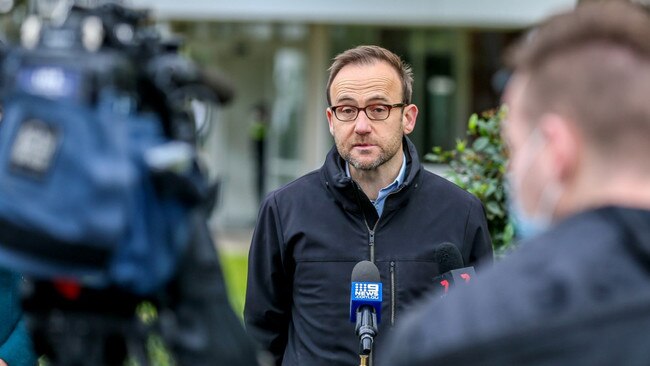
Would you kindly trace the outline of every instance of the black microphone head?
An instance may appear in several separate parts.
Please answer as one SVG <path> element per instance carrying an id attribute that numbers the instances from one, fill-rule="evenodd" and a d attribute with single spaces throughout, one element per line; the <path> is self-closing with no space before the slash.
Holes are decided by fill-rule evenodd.
<path id="1" fill-rule="evenodd" d="M 438 263 L 439 269 L 439 273 L 445 273 L 455 269 L 463 268 L 464 264 L 461 253 L 460 252 L 456 245 L 448 242 L 444 242 L 439 245 L 435 248 L 434 255 L 434 260 Z"/>
<path id="2" fill-rule="evenodd" d="M 369 261 L 361 261 L 354 266 L 351 276 L 351 282 L 380 282 L 380 276 L 379 271 L 376 265 Z"/>

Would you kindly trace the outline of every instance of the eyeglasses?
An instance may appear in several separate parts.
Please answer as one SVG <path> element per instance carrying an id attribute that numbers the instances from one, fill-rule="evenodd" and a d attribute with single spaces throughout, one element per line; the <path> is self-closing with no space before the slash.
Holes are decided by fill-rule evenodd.
<path id="1" fill-rule="evenodd" d="M 396 104 L 389 105 L 383 104 L 373 104 L 362 108 L 349 105 L 344 105 L 332 106 L 330 107 L 337 119 L 344 122 L 348 122 L 356 120 L 360 110 L 363 110 L 370 121 L 382 121 L 387 119 L 390 115 L 391 109 L 396 107 L 400 108 L 406 106 L 405 102 Z"/>

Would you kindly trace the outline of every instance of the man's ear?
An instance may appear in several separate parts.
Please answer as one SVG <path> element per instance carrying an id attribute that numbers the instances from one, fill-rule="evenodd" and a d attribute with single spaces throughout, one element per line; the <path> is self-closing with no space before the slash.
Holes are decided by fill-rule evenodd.
<path id="1" fill-rule="evenodd" d="M 332 110 L 328 107 L 327 109 L 326 107 L 326 114 L 328 122 L 329 130 L 330 134 L 333 136 L 334 136 L 332 120 L 333 116 L 333 114 Z"/>
<path id="2" fill-rule="evenodd" d="M 548 114 L 539 119 L 539 127 L 542 134 L 548 145 L 551 170 L 558 180 L 563 182 L 571 179 L 577 173 L 580 156 L 581 146 L 583 142 L 579 132 L 572 121 L 558 114 Z"/>
<path id="3" fill-rule="evenodd" d="M 418 113 L 418 107 L 414 104 L 410 104 L 405 106 L 402 118 L 403 130 L 404 134 L 407 135 L 411 133 L 414 130 Z"/>

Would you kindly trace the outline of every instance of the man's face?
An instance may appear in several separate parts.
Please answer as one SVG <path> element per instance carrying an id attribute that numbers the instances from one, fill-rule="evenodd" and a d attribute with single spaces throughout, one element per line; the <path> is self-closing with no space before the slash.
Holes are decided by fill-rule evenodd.
<path id="1" fill-rule="evenodd" d="M 531 128 L 531 122 L 525 114 L 524 105 L 526 96 L 525 89 L 527 80 L 526 76 L 514 75 L 508 85 L 504 97 L 504 101 L 508 107 L 508 115 L 503 127 L 503 136 L 510 154 L 509 163 L 510 184 L 516 199 L 524 210 L 529 214 L 533 213 L 536 209 L 546 180 L 542 176 L 539 166 L 539 161 L 544 148 L 544 142 L 540 132 Z"/>
<path id="2" fill-rule="evenodd" d="M 355 168 L 361 170 L 373 170 L 393 159 L 401 159 L 402 139 L 403 135 L 411 132 L 414 128 L 417 109 L 413 104 L 403 107 L 396 107 L 391 110 L 388 119 L 381 121 L 371 121 L 363 111 L 359 111 L 357 118 L 353 121 L 344 122 L 336 118 L 331 108 L 326 109 L 330 132 L 334 138 L 339 154 Z M 376 62 L 370 65 L 348 65 L 342 68 L 333 80 L 330 90 L 332 106 L 347 105 L 361 108 L 375 104 L 391 105 L 403 102 L 401 81 L 396 71 L 388 64 L 384 62 Z"/>

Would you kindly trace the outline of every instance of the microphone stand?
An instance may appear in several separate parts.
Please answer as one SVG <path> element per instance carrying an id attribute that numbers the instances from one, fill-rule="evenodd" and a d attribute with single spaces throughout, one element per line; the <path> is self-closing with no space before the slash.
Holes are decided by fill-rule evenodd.
<path id="1" fill-rule="evenodd" d="M 368 364 L 368 355 L 359 355 L 360 357 L 360 366 L 367 366 Z"/>
<path id="2" fill-rule="evenodd" d="M 360 366 L 367 366 L 368 358 L 372 350 L 375 335 L 377 334 L 377 317 L 375 312 L 368 309 L 361 310 L 361 307 L 357 312 L 356 332 L 359 337 L 359 346 Z"/>

